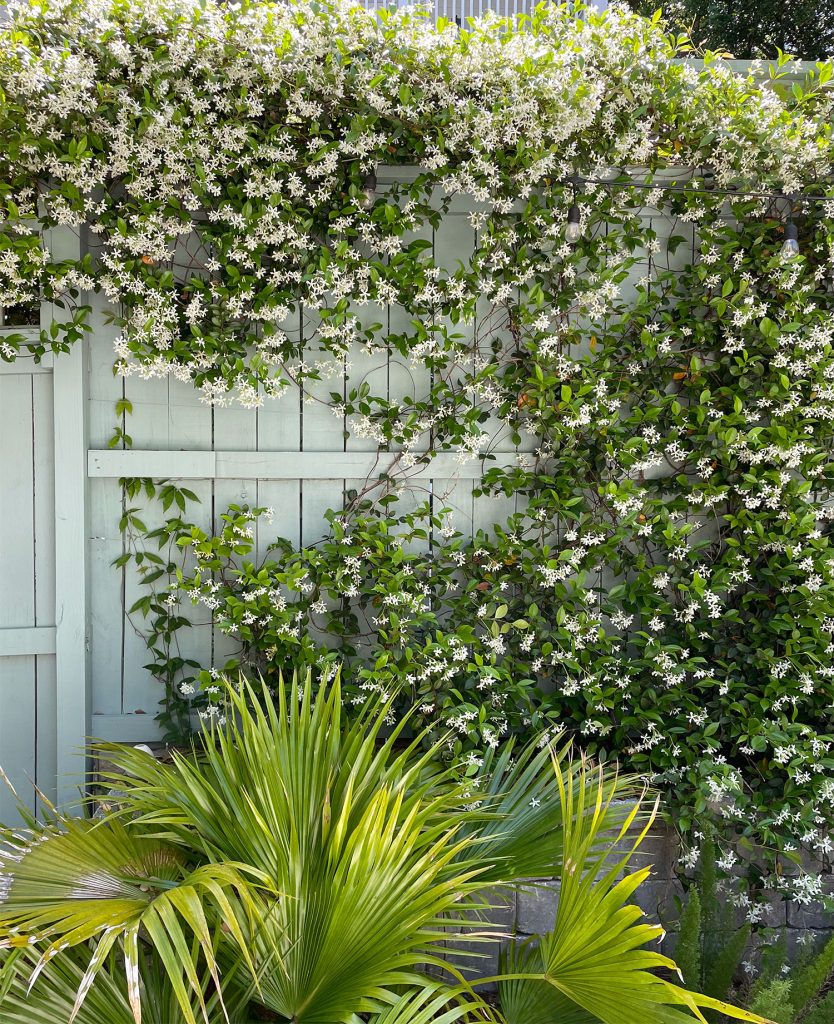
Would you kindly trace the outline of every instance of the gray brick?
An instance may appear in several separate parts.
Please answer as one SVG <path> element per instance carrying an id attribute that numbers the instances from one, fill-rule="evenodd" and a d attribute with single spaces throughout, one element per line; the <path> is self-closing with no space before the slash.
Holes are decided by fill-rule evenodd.
<path id="1" fill-rule="evenodd" d="M 822 930 L 812 929 L 803 929 L 790 927 L 786 931 L 788 960 L 792 960 L 812 950 L 819 952 L 827 941 L 834 937 L 834 930 L 826 929 Z"/>
<path id="2" fill-rule="evenodd" d="M 674 959 L 677 940 L 676 925 L 679 914 L 675 900 L 684 894 L 676 875 L 679 855 L 679 842 L 675 831 L 657 823 L 630 860 L 629 871 L 649 866 L 652 872 L 648 880 L 633 895 L 632 902 L 638 904 L 652 923 L 660 922 L 670 929 L 659 942 L 648 947 Z M 558 902 L 559 882 L 553 879 L 541 880 L 529 879 L 514 898 L 501 893 L 501 906 L 490 913 L 489 918 L 500 925 L 502 931 L 515 933 L 518 937 L 544 933 L 552 929 Z M 821 903 L 802 906 L 774 897 L 768 904 L 761 921 L 765 927 L 776 930 L 786 929 L 789 956 L 792 960 L 802 948 L 799 938 L 806 935 L 818 947 L 834 935 L 834 912 L 825 910 Z M 449 955 L 469 979 L 497 973 L 499 952 L 502 942 L 498 941 L 486 944 L 463 941 L 449 945 Z M 729 926 L 739 926 L 745 921 L 745 912 L 739 907 L 729 915 Z M 620 852 L 625 854 L 633 840 L 626 839 L 617 844 Z M 820 866 L 806 857 L 805 870 L 820 871 Z M 800 869 L 785 863 L 785 875 L 796 873 Z M 466 956 L 467 951 L 483 955 L 475 957 Z M 834 879 L 829 879 L 829 884 L 834 886 Z"/>
<path id="3" fill-rule="evenodd" d="M 487 891 L 483 894 L 488 906 L 475 912 L 470 912 L 470 916 L 477 917 L 496 926 L 503 932 L 509 934 L 515 929 L 517 895 L 514 889 L 501 887 L 497 887 Z"/>
<path id="4" fill-rule="evenodd" d="M 647 835 L 633 856 L 630 863 L 631 868 L 639 868 L 650 866 L 656 879 L 671 879 L 676 877 L 675 868 L 680 852 L 679 842 L 676 833 L 656 825 L 652 832 Z"/>
<path id="5" fill-rule="evenodd" d="M 447 961 L 466 978 L 471 981 L 477 978 L 491 977 L 498 973 L 499 963 L 499 954 L 502 944 L 500 940 L 485 942 L 460 942 L 451 944 L 443 954 L 443 959 Z M 485 986 L 485 990 L 494 989 L 495 984 Z"/>
<path id="6" fill-rule="evenodd" d="M 811 929 L 815 930 L 834 929 L 834 912 L 825 908 L 822 903 L 816 901 L 805 905 L 790 900 L 787 904 L 787 922 L 790 928 L 804 930 Z"/>
<path id="7" fill-rule="evenodd" d="M 518 897 L 518 909 L 516 925 L 518 931 L 525 934 L 540 934 L 552 930 L 558 901 L 558 895 L 559 883 L 551 881 L 520 890 Z"/>
<path id="8" fill-rule="evenodd" d="M 668 911 L 672 896 L 672 883 L 667 879 L 658 879 L 650 878 L 633 893 L 632 901 L 641 908 L 653 923 L 671 916 Z"/>
<path id="9" fill-rule="evenodd" d="M 761 920 L 764 925 L 769 928 L 783 928 L 788 924 L 787 913 L 787 902 L 779 897 L 773 897 L 769 901 L 766 909 Z"/>
<path id="10" fill-rule="evenodd" d="M 496 930 L 495 938 L 450 940 L 445 943 L 445 949 L 440 953 L 448 962 L 470 979 L 492 976 L 498 972 L 499 951 L 502 945 L 513 933 L 517 916 L 515 892 L 505 889 L 494 889 L 485 894 L 490 906 L 475 913 L 469 911 L 469 917 L 478 916 L 487 926 L 484 931 L 492 931 L 492 925 Z M 449 930 L 458 930 L 453 924 Z"/>
<path id="11" fill-rule="evenodd" d="M 663 955 L 674 959 L 675 950 L 677 945 L 678 935 L 677 931 L 667 931 L 659 942 L 657 946 L 658 951 Z"/>

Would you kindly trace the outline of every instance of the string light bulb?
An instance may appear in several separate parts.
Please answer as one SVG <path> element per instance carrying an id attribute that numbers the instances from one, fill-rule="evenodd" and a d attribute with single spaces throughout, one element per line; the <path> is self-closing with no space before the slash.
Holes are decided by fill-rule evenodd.
<path id="1" fill-rule="evenodd" d="M 781 249 L 782 256 L 788 258 L 792 258 L 798 255 L 800 251 L 798 240 L 798 230 L 796 225 L 792 219 L 785 225 L 784 234 L 784 240 Z"/>
<path id="2" fill-rule="evenodd" d="M 377 180 L 376 170 L 373 170 L 363 178 L 362 189 L 362 196 L 361 203 L 364 209 L 370 208 L 373 204 L 376 198 Z"/>
<path id="3" fill-rule="evenodd" d="M 578 205 L 574 201 L 569 209 L 567 219 L 567 225 L 565 233 L 566 241 L 571 244 L 575 244 L 581 237 L 581 213 Z"/>

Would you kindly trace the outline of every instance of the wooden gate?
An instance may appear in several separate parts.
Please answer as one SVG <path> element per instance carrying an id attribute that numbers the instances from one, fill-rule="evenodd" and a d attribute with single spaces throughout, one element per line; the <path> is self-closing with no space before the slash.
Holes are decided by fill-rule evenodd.
<path id="1" fill-rule="evenodd" d="M 35 786 L 51 801 L 69 802 L 76 796 L 85 766 L 81 751 L 89 716 L 86 656 L 86 549 L 84 396 L 83 353 L 80 347 L 75 352 L 36 364 L 31 357 L 0 363 L 0 763 L 27 808 L 38 810 Z M 78 239 L 70 233 L 51 232 L 48 243 L 59 256 L 77 252 Z M 0 785 L 0 822 L 12 823 L 16 817 L 15 801 L 8 787 Z M 0 321 L 0 334 L 38 332 L 38 325 L 20 327 Z M 46 303 L 41 313 L 44 322 L 52 321 L 53 309 Z"/>

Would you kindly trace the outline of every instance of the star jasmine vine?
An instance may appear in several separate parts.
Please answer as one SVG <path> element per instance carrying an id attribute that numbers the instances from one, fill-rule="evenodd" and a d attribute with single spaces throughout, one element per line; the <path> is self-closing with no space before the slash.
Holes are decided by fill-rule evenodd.
<path id="1" fill-rule="evenodd" d="M 189 520 L 190 492 L 171 483 L 125 482 L 128 501 L 160 499 L 169 518 L 150 531 L 133 504 L 123 518 L 131 561 L 150 586 L 133 610 L 146 616 L 155 673 L 166 683 L 163 722 L 173 737 L 187 728 L 189 710 L 222 717 L 218 674 L 239 669 L 274 679 L 281 668 L 348 664 L 348 698 L 361 708 L 369 693 L 397 694 L 393 716 L 414 704 L 478 794 L 483 753 L 515 736 L 570 731 L 593 756 L 618 758 L 664 792 L 667 807 L 685 832 L 707 815 L 724 823 L 727 842 L 764 848 L 767 879 L 802 900 L 822 894 L 818 870 L 785 879 L 776 861 L 809 850 L 817 866 L 828 864 L 834 795 L 834 550 L 831 546 L 834 421 L 834 206 L 831 65 L 818 65 L 799 82 L 789 59 L 741 75 L 711 56 L 695 63 L 686 40 L 667 36 L 658 17 L 545 4 L 518 24 L 488 14 L 464 30 L 411 8 L 371 13 L 346 1 L 221 4 L 188 0 L 12 0 L 0 43 L 0 206 L 0 305 L 54 301 L 59 318 L 39 335 L 3 334 L 0 357 L 65 350 L 87 330 L 85 292 L 105 294 L 120 329 L 113 358 L 118 375 L 190 381 L 212 406 L 306 400 L 332 409 L 335 429 L 379 448 L 386 469 L 335 500 L 320 543 L 299 547 L 284 538 L 258 557 L 254 530 L 271 510 L 231 506 L 210 529 Z M 502 499 L 493 527 L 469 533 L 442 492 L 428 494 L 418 474 L 439 451 L 484 462 L 477 500 Z M 237 643 L 239 654 L 219 664 L 184 660 L 175 650 L 192 605 Z M 460 196 L 468 202 L 473 251 L 450 262 L 431 241 Z M 83 226 L 89 243 L 81 260 L 53 259 L 43 229 Z M 397 394 L 362 369 L 383 354 L 414 383 Z M 673 229 L 659 232 L 645 210 L 658 209 Z M 782 247 L 789 217 L 800 248 Z"/>

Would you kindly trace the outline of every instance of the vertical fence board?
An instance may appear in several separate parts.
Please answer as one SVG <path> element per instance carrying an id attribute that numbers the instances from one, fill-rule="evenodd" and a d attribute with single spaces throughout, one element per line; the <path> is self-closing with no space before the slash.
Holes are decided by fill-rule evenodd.
<path id="1" fill-rule="evenodd" d="M 90 674 L 88 652 L 88 522 L 86 456 L 88 445 L 87 422 L 87 378 L 84 346 L 80 343 L 55 360 L 53 375 L 54 403 L 55 561 L 55 610 L 56 640 L 55 669 L 57 797 L 59 803 L 66 804 L 76 799 L 85 768 L 82 752 L 90 721 Z M 49 232 L 49 245 L 54 259 L 79 258 L 80 240 L 74 231 L 56 227 Z M 63 310 L 51 310 L 54 319 L 62 319 Z"/>
<path id="2" fill-rule="evenodd" d="M 394 404 L 416 401 L 427 398 L 431 391 L 432 373 L 421 360 L 412 360 L 396 351 L 392 351 L 388 363 L 387 398 Z M 398 515 L 406 514 L 431 501 L 432 485 L 429 478 L 407 480 L 398 488 L 399 500 L 393 508 Z M 384 325 L 389 336 L 413 335 L 412 315 L 403 306 L 391 303 L 385 312 Z M 419 230 L 406 232 L 403 238 L 404 245 L 420 240 L 434 244 L 434 232 L 430 224 L 424 224 Z M 427 540 L 410 544 L 410 549 L 416 551 L 427 549 L 431 541 Z M 420 438 L 418 448 L 428 448 L 431 439 L 428 431 Z M 396 442 L 391 445 L 394 451 L 402 450 L 402 445 Z"/>
<path id="3" fill-rule="evenodd" d="M 258 427 L 258 411 L 237 406 L 229 408 L 218 407 L 213 410 L 214 418 L 213 446 L 216 450 L 253 451 L 257 449 Z M 232 505 L 254 507 L 258 505 L 258 480 L 240 478 L 215 480 L 213 488 L 213 501 L 215 528 L 219 528 L 223 525 L 219 517 Z M 213 664 L 220 669 L 228 660 L 236 654 L 240 647 L 239 641 L 215 626 L 212 631 Z"/>
<path id="4" fill-rule="evenodd" d="M 53 805 L 58 797 L 56 661 L 55 655 L 40 655 L 35 658 L 36 693 L 35 698 L 35 772 L 34 776 L 38 789 Z M 36 812 L 43 809 L 39 799 L 34 802 Z"/>
<path id="5" fill-rule="evenodd" d="M 0 434 L 7 442 L 0 449 L 0 572 L 9 585 L 0 589 L 0 628 L 35 626 L 35 516 L 33 376 L 22 373 L 0 376 Z M 23 801 L 31 810 L 33 806 L 32 783 L 35 779 L 35 658 L 28 656 L 0 656 L 0 763 Z M 0 784 L 0 823 L 16 819 L 14 798 L 4 785 Z"/>
<path id="6" fill-rule="evenodd" d="M 0 765 L 22 801 L 30 810 L 34 809 L 33 783 L 36 775 L 35 712 L 35 657 L 7 656 L 0 659 Z M 0 779 L 0 823 L 12 824 L 17 820 L 16 801 L 4 783 Z"/>
<path id="7" fill-rule="evenodd" d="M 0 628 L 35 625 L 35 588 L 34 555 L 35 550 L 32 375 L 0 375 L 0 438 L 14 439 L 15 443 L 4 443 L 0 449 L 0 524 L 0 569 L 4 580 L 13 581 L 13 586 L 0 588 Z"/>
<path id="8" fill-rule="evenodd" d="M 125 552 L 124 540 L 119 529 L 123 506 L 122 489 L 116 479 L 89 480 L 90 510 L 89 537 L 91 680 L 93 718 L 90 727 L 91 736 L 98 737 L 96 714 L 121 715 L 123 705 L 123 648 L 126 623 L 124 613 L 125 568 L 114 567 L 113 562 Z M 116 404 L 125 397 L 125 379 L 113 374 L 114 356 L 113 344 L 118 334 L 118 327 L 108 320 L 109 305 L 104 296 L 91 296 L 91 334 L 88 344 L 88 420 L 89 442 L 92 447 L 107 448 L 117 426 L 129 435 L 133 429 L 132 416 L 125 414 L 117 415 Z M 122 450 L 125 446 L 122 439 L 116 446 Z"/>
<path id="9" fill-rule="evenodd" d="M 88 523 L 86 499 L 86 478 L 85 379 L 82 347 L 78 345 L 56 362 L 54 375 L 55 500 L 56 652 L 56 733 L 58 782 L 57 794 L 60 804 L 75 800 L 84 763 L 79 754 L 89 729 L 89 676 L 87 658 L 87 549 Z"/>
<path id="10" fill-rule="evenodd" d="M 55 533 L 53 389 L 51 374 L 32 376 L 33 418 L 34 528 L 35 626 L 53 625 L 55 612 Z M 56 740 L 57 719 L 56 688 L 56 665 L 54 655 L 42 655 L 35 658 L 35 747 L 36 751 L 35 780 L 40 791 L 51 801 L 57 800 L 57 763 Z"/>
<path id="11" fill-rule="evenodd" d="M 123 552 L 123 539 L 118 525 L 122 512 L 122 490 L 115 478 L 90 480 L 90 528 L 89 533 L 90 619 L 92 661 L 92 697 L 94 714 L 121 715 L 123 683 L 124 594 L 125 570 L 112 564 Z M 90 730 L 93 737 L 98 735 L 94 716 Z"/>
<path id="12" fill-rule="evenodd" d="M 453 272 L 459 259 L 466 264 L 471 257 L 475 243 L 475 233 L 467 214 L 446 214 L 434 234 L 434 262 L 448 274 Z M 471 533 L 473 520 L 474 504 L 472 480 L 447 479 L 432 479 L 432 492 L 434 508 L 437 512 L 444 507 L 452 509 L 454 527 L 465 534 Z M 462 345 L 472 346 L 474 342 L 474 326 L 461 323 L 454 325 L 448 318 L 445 322 L 449 334 L 461 336 L 459 340 Z M 471 353 L 462 363 L 467 374 L 471 374 L 475 367 L 475 355 Z"/>
<path id="13" fill-rule="evenodd" d="M 272 509 L 271 522 L 261 520 L 258 533 L 258 553 L 261 558 L 266 556 L 268 546 L 279 537 L 287 538 L 294 546 L 300 545 L 300 485 L 298 481 L 262 481 L 257 481 L 257 502 L 259 506 Z M 299 399 L 297 389 L 293 390 L 279 398 L 268 399 L 258 413 L 258 427 L 257 446 L 259 451 L 300 451 L 300 426 Z"/>
<path id="14" fill-rule="evenodd" d="M 301 450 L 313 452 L 345 451 L 343 419 L 335 416 L 327 404 L 333 391 L 344 395 L 345 377 L 343 366 L 334 367 L 334 356 L 320 350 L 316 335 L 318 326 L 317 319 L 308 310 L 304 313 L 305 361 L 311 366 L 323 362 L 322 379 L 305 381 L 301 409 Z M 301 482 L 301 544 L 315 543 L 324 536 L 327 526 L 324 517 L 327 510 L 341 508 L 345 484 L 344 479 L 328 480 L 305 480 Z"/>

